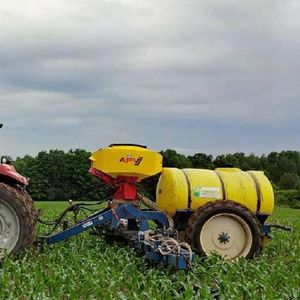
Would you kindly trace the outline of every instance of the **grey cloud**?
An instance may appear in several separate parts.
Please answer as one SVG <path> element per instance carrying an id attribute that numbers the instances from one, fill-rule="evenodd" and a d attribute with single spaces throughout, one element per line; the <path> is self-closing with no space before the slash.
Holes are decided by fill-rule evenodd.
<path id="1" fill-rule="evenodd" d="M 298 1 L 195 1 L 135 1 L 131 0 L 93 1 L 55 1 L 43 2 L 30 0 L 22 4 L 15 0 L 0 4 L 0 99 L 1 117 L 8 127 L 1 132 L 1 143 L 4 152 L 16 155 L 36 152 L 43 149 L 56 148 L 66 149 L 80 147 L 89 149 L 112 142 L 132 141 L 152 145 L 158 149 L 173 147 L 189 153 L 197 149 L 213 153 L 240 151 L 261 153 L 285 148 L 300 148 L 300 143 L 293 136 L 298 135 L 300 103 L 299 98 L 300 41 L 298 37 L 300 22 L 299 16 L 300 8 Z"/>

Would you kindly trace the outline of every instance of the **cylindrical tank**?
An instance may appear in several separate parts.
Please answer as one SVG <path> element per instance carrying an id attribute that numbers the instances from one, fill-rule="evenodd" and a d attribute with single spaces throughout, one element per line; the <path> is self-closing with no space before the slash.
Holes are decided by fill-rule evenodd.
<path id="1" fill-rule="evenodd" d="M 163 168 L 157 187 L 156 194 L 156 200 L 158 207 L 173 217 L 177 210 L 196 209 L 204 205 L 208 202 L 220 199 L 232 200 L 238 203 L 245 205 L 251 212 L 256 213 L 271 215 L 274 207 L 274 195 L 271 183 L 262 171 L 243 171 L 237 168 L 219 168 L 215 170 L 197 169 L 189 169 Z"/>

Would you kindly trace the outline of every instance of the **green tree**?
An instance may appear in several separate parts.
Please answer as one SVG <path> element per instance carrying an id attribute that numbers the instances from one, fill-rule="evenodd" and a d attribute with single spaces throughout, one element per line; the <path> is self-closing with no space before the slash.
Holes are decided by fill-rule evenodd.
<path id="1" fill-rule="evenodd" d="M 193 169 L 194 168 L 211 169 L 213 168 L 213 156 L 202 153 L 198 153 L 192 156 L 188 156 L 188 158 L 192 164 Z"/>
<path id="2" fill-rule="evenodd" d="M 300 179 L 298 175 L 294 173 L 283 173 L 280 179 L 278 184 L 280 188 L 289 190 L 292 189 L 300 189 Z"/>
<path id="3" fill-rule="evenodd" d="M 84 201 L 89 200 L 102 200 L 108 196 L 107 187 L 97 179 L 88 173 L 90 166 L 90 160 L 89 162 L 90 153 L 84 150 L 77 149 L 66 152 L 59 150 L 50 150 L 49 152 L 43 151 L 39 153 L 35 158 L 27 155 L 23 158 L 17 158 L 14 164 L 18 171 L 25 176 L 29 178 L 29 183 L 28 190 L 34 200 L 40 201 L 43 200 L 50 200 L 54 201 L 59 200 L 68 200 L 68 199 Z"/>
<path id="4" fill-rule="evenodd" d="M 247 158 L 245 155 L 245 153 L 235 153 L 233 154 L 229 154 L 217 156 L 214 162 L 215 167 L 217 167 L 221 165 L 228 164 L 232 165 L 237 168 L 239 168 L 243 170 L 249 170 L 250 168 L 249 164 L 248 163 Z"/>
<path id="5" fill-rule="evenodd" d="M 190 168 L 192 167 L 192 163 L 191 162 L 187 157 L 182 154 L 177 153 L 175 150 L 168 149 L 165 151 L 161 151 L 160 153 L 162 154 L 163 158 L 163 165 L 164 167 L 168 167 L 185 168 Z"/>

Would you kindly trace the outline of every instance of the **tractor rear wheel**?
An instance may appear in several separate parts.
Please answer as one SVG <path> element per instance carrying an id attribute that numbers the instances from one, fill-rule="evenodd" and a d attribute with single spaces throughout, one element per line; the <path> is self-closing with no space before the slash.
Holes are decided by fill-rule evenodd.
<path id="1" fill-rule="evenodd" d="M 202 255 L 209 256 L 215 253 L 222 256 L 225 260 L 233 260 L 242 257 L 251 258 L 259 254 L 262 248 L 262 243 L 263 235 L 261 226 L 254 214 L 249 211 L 246 207 L 233 201 L 227 200 L 219 200 L 210 202 L 195 211 L 189 220 L 188 225 L 185 231 L 185 235 L 188 242 L 192 244 L 196 252 Z"/>
<path id="2" fill-rule="evenodd" d="M 0 183 L 0 260 L 9 254 L 9 253 L 16 254 L 31 245 L 33 239 L 35 224 L 35 218 L 33 202 L 31 198 L 25 190 L 17 186 L 12 186 L 4 183 Z"/>

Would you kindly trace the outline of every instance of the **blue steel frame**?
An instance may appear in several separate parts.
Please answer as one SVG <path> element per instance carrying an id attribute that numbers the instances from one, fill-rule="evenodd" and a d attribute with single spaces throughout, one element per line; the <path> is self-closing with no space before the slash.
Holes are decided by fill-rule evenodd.
<path id="1" fill-rule="evenodd" d="M 122 204 L 114 211 L 111 209 L 107 210 L 107 209 L 102 210 L 94 214 L 90 217 L 79 223 L 65 230 L 51 235 L 46 237 L 40 237 L 41 244 L 54 244 L 64 240 L 70 237 L 97 226 L 100 226 L 105 224 L 111 222 L 111 229 L 117 229 L 120 219 L 140 219 L 140 231 L 145 231 L 149 229 L 148 221 L 151 220 L 158 222 L 165 229 L 169 228 L 169 223 L 168 219 L 165 214 L 161 212 L 151 211 L 143 211 L 134 207 L 132 204 Z"/>
<path id="2" fill-rule="evenodd" d="M 271 227 L 273 227 L 269 224 L 266 223 L 262 225 L 263 232 L 266 237 L 271 238 Z"/>
<path id="3" fill-rule="evenodd" d="M 145 252 L 146 258 L 147 259 L 153 262 L 161 262 L 173 266 L 178 269 L 188 269 L 193 261 L 195 256 L 193 252 L 192 257 L 192 261 L 189 260 L 189 253 L 182 249 L 180 253 L 175 253 L 164 255 L 161 254 L 158 249 L 162 242 L 151 244 L 141 239 L 145 231 L 149 229 L 148 221 L 152 220 L 159 224 L 164 229 L 168 229 L 170 225 L 167 216 L 161 212 L 140 210 L 136 208 L 131 204 L 121 204 L 116 210 L 108 209 L 103 209 L 81 222 L 63 231 L 44 237 L 40 237 L 40 243 L 42 247 L 46 244 L 55 244 L 77 234 L 97 226 L 99 226 L 110 223 L 111 229 L 117 229 L 119 224 L 120 219 L 139 219 L 139 231 L 137 231 L 136 238 L 135 247 Z"/>

